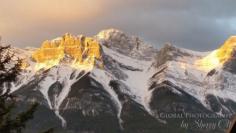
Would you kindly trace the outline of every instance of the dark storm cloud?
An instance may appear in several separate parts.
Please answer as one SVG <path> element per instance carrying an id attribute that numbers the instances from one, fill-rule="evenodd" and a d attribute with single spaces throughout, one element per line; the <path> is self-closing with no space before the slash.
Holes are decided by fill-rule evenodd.
<path id="1" fill-rule="evenodd" d="M 109 14 L 113 21 L 113 23 L 117 23 L 120 27 L 125 27 L 126 30 L 140 35 L 146 39 L 155 43 L 156 44 L 161 45 L 166 42 L 170 42 L 176 45 L 190 49 L 201 50 L 201 51 L 214 49 L 220 45 L 231 35 L 235 33 L 235 30 L 232 29 L 231 25 L 236 22 L 231 22 L 231 18 L 234 18 L 236 15 L 234 8 L 236 1 L 230 0 L 232 1 L 208 0 L 209 1 L 203 0 L 194 1 L 188 0 L 177 0 L 172 2 L 164 0 L 151 0 L 147 2 L 137 0 L 135 1 L 130 1 L 123 6 L 123 8 L 116 8 L 119 12 Z M 134 24 L 127 24 L 126 21 Z"/>
<path id="2" fill-rule="evenodd" d="M 138 35 L 146 41 L 160 47 L 166 42 L 170 42 L 175 45 L 191 49 L 205 51 L 215 49 L 231 35 L 235 34 L 236 28 L 236 14 L 235 10 L 236 0 L 150 0 L 86 0 L 61 0 L 58 4 L 58 0 L 51 0 L 49 4 L 47 0 L 42 0 L 39 7 L 37 2 L 31 2 L 30 6 L 36 6 L 32 9 L 23 9 L 33 13 L 18 13 L 19 6 L 24 6 L 21 1 L 20 5 L 15 3 L 10 11 L 3 14 L 4 10 L 0 7 L 0 17 L 4 19 L 0 23 L 0 27 L 5 24 L 3 31 L 5 31 L 7 40 L 13 40 L 13 43 L 19 46 L 33 45 L 37 46 L 44 40 L 60 36 L 66 32 L 70 32 L 74 34 L 81 34 L 93 35 L 102 30 L 108 28 L 115 28 L 120 29 L 130 34 Z M 52 6 L 56 1 L 58 5 L 56 9 Z M 27 5 L 30 0 L 23 0 Z M 3 15 L 7 13 L 14 17 Z M 9 0 L 17 2 L 16 0 Z M 2 34 L 4 38 L 4 32 Z"/>

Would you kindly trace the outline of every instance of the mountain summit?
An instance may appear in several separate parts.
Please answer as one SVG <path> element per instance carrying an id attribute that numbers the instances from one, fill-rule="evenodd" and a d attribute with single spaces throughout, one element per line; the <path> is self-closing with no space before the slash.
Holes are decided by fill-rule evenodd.
<path id="1" fill-rule="evenodd" d="M 93 37 L 79 36 L 75 36 L 68 34 L 50 41 L 45 41 L 39 49 L 34 48 L 22 49 L 12 48 L 18 56 L 24 59 L 24 63 L 23 72 L 18 76 L 18 80 L 11 85 L 12 92 L 18 95 L 18 105 L 19 110 L 24 110 L 27 104 L 36 101 L 40 103 L 40 107 L 36 113 L 35 119 L 28 123 L 30 128 L 24 132 L 32 133 L 36 130 L 43 130 L 53 126 L 58 133 L 129 133 L 184 132 L 225 132 L 229 127 L 225 125 L 224 127 L 211 129 L 204 127 L 200 128 L 194 127 L 187 129 L 180 126 L 183 121 L 194 124 L 198 119 L 205 123 L 214 123 L 219 121 L 223 118 L 228 121 L 235 115 L 236 107 L 236 93 L 235 58 L 235 37 L 231 37 L 223 46 L 218 49 L 211 52 L 198 52 L 176 47 L 169 44 L 158 50 L 140 40 L 138 37 L 130 36 L 121 31 L 112 29 L 102 31 Z M 197 114 L 214 115 L 217 119 L 190 117 L 174 117 L 173 114 L 188 114 L 192 115 Z M 171 114 L 172 118 L 168 117 Z"/>
<path id="2" fill-rule="evenodd" d="M 70 64 L 72 68 L 73 67 L 80 69 L 92 69 L 94 65 L 96 59 L 100 59 L 100 47 L 98 42 L 91 38 L 86 37 L 82 36 L 78 37 L 73 36 L 70 34 L 66 34 L 62 37 L 52 41 L 46 41 L 43 43 L 41 48 L 34 52 L 32 56 L 33 60 L 37 63 L 35 69 L 38 70 L 44 68 L 44 69 L 48 69 L 54 66 L 59 65 L 60 62 L 67 57 L 71 58 Z"/>
<path id="3" fill-rule="evenodd" d="M 235 58 L 234 55 L 235 55 L 236 47 L 236 36 L 233 36 L 229 38 L 220 48 L 215 50 L 205 57 L 198 62 L 197 62 L 203 69 L 208 70 L 212 69 L 225 64 L 228 61 L 233 59 L 231 58 Z"/>

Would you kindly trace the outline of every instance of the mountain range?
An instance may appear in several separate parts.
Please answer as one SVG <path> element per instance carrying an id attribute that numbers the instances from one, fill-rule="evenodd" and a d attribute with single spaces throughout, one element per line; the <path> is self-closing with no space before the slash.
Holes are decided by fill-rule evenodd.
<path id="1" fill-rule="evenodd" d="M 177 47 L 167 43 L 163 48 L 157 49 L 143 41 L 137 37 L 128 35 L 121 31 L 114 29 L 104 30 L 92 37 L 87 37 L 83 35 L 75 36 L 68 33 L 61 37 L 51 40 L 45 41 L 40 48 L 34 48 L 30 47 L 22 49 L 13 47 L 11 50 L 20 58 L 24 60 L 21 74 L 18 76 L 17 81 L 11 84 L 12 93 L 17 95 L 17 111 L 25 110 L 29 104 L 36 101 L 40 104 L 33 119 L 27 123 L 27 127 L 24 132 L 29 133 L 35 133 L 35 131 L 41 131 L 53 127 L 57 133 L 163 133 L 181 132 L 202 133 L 223 133 L 229 128 L 231 119 L 235 116 L 236 106 L 236 37 L 232 36 L 219 48 L 215 50 L 207 52 L 199 52 Z"/>

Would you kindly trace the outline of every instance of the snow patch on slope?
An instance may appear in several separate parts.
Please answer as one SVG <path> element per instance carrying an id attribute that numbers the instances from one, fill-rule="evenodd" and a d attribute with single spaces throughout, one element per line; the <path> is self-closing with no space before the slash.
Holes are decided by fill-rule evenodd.
<path id="1" fill-rule="evenodd" d="M 131 95 L 135 95 L 135 100 L 146 108 L 146 110 L 150 111 L 149 106 L 149 100 L 151 96 L 151 91 L 148 90 L 149 84 L 149 80 L 152 75 L 153 75 L 154 71 L 154 69 L 150 66 L 152 65 L 152 61 L 148 61 L 135 59 L 121 54 L 116 52 L 112 50 L 107 48 L 108 47 L 103 46 L 104 53 L 108 55 L 120 63 L 124 64 L 125 65 L 130 66 L 141 70 L 132 70 L 122 69 L 123 72 L 128 75 L 128 78 L 124 80 L 124 83 L 129 87 Z"/>
<path id="2" fill-rule="evenodd" d="M 195 63 L 197 59 L 198 60 L 204 57 L 210 53 L 211 52 L 197 52 L 185 49 L 179 48 L 178 49 L 178 50 L 188 54 L 188 56 L 179 56 L 177 57 L 173 60 L 168 61 L 156 69 L 156 72 L 162 71 L 162 72 L 156 75 L 154 79 L 151 80 L 158 82 L 156 83 L 161 83 L 166 80 L 168 80 L 169 81 L 197 99 L 206 107 L 208 107 L 207 103 L 206 102 L 206 95 L 211 94 L 215 95 L 213 96 L 218 96 L 222 98 L 229 99 L 236 101 L 236 92 L 235 87 L 236 89 L 236 83 L 233 81 L 236 81 L 236 76 L 233 74 L 225 71 L 220 67 L 215 68 L 215 70 L 211 70 L 216 72 L 211 75 L 209 75 L 210 71 L 205 71 L 201 70 Z"/>
<path id="3" fill-rule="evenodd" d="M 62 66 L 57 66 L 50 69 L 43 81 L 39 83 L 41 93 L 43 94 L 45 98 L 48 102 L 50 109 L 54 110 L 56 115 L 60 118 L 62 122 L 62 126 L 66 126 L 66 121 L 60 114 L 59 110 L 60 106 L 64 100 L 68 95 L 70 91 L 72 85 L 81 78 L 89 72 L 86 72 L 78 78 L 75 76 L 74 78 L 70 78 L 73 72 L 76 76 L 77 75 L 82 71 L 74 69 L 69 66 L 65 65 L 60 65 Z M 55 96 L 55 102 L 54 100 L 55 105 L 53 107 L 51 102 L 52 101 L 50 101 L 48 93 L 50 86 L 52 86 L 55 82 L 59 82 L 64 86 L 58 96 Z"/>
<path id="4" fill-rule="evenodd" d="M 92 77 L 97 81 L 102 84 L 105 90 L 112 96 L 111 98 L 115 103 L 117 107 L 118 112 L 117 117 L 119 118 L 119 122 L 120 124 L 122 123 L 122 119 L 120 117 L 122 108 L 122 104 L 120 102 L 118 98 L 118 96 L 115 92 L 109 85 L 110 81 L 115 79 L 115 77 L 111 74 L 103 70 L 96 68 L 94 68 L 91 73 L 91 77 Z"/>

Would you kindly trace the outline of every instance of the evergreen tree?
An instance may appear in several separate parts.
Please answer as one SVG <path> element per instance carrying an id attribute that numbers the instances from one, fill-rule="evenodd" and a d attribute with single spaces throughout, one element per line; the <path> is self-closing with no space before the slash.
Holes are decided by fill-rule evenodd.
<path id="1" fill-rule="evenodd" d="M 29 109 L 24 112 L 17 114 L 12 113 L 12 112 L 15 107 L 16 102 L 15 99 L 16 96 L 13 96 L 10 92 L 10 83 L 15 81 L 17 77 L 21 70 L 20 67 L 22 62 L 20 59 L 16 59 L 16 58 L 13 53 L 10 52 L 10 47 L 8 46 L 1 46 L 0 44 L 0 133 L 21 133 L 23 128 L 25 128 L 26 124 L 27 121 L 33 118 L 33 115 L 36 110 L 38 104 L 34 104 L 29 107 Z"/>

